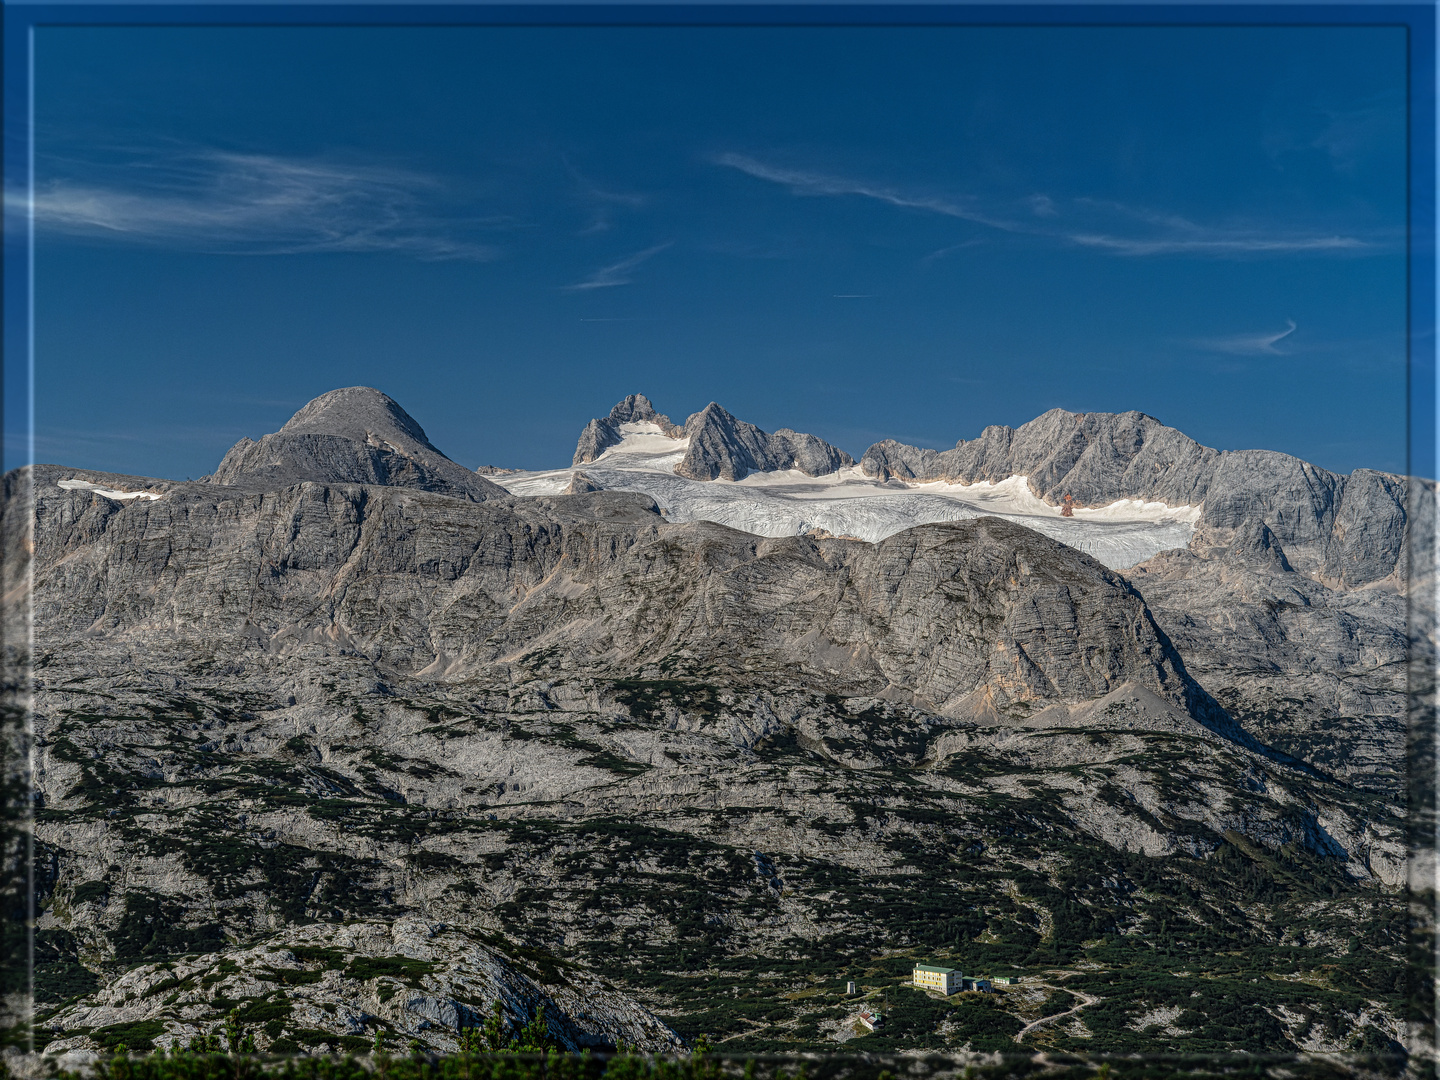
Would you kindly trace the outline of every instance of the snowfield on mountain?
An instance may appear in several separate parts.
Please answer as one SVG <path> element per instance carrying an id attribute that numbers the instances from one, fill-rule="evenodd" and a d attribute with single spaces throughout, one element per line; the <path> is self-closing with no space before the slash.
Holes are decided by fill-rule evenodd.
<path id="1" fill-rule="evenodd" d="M 689 440 L 667 438 L 653 421 L 621 424 L 622 439 L 584 466 L 582 475 L 598 490 L 634 491 L 653 497 L 669 521 L 709 521 L 770 538 L 817 531 L 874 542 L 918 525 L 996 516 L 1024 525 L 1090 555 L 1113 569 L 1125 569 L 1164 551 L 1188 545 L 1200 508 L 1122 498 L 1103 507 L 1077 509 L 1072 517 L 1034 497 L 1024 476 L 973 483 L 879 481 L 854 464 L 815 478 L 794 469 L 750 473 L 739 480 L 692 480 L 673 472 L 689 448 Z M 577 470 L 514 471 L 492 479 L 513 494 L 528 496 L 562 494 L 571 487 Z"/>

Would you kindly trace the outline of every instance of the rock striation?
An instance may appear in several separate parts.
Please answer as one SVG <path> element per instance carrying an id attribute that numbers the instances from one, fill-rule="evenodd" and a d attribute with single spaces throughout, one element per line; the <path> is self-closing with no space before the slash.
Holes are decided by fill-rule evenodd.
<path id="1" fill-rule="evenodd" d="M 1115 573 L 1071 548 L 1010 522 L 989 518 L 912 530 L 877 544 L 798 537 L 764 539 L 709 523 L 669 524 L 645 496 L 605 492 L 479 506 L 442 495 L 393 488 L 305 483 L 266 493 L 237 493 L 216 485 L 179 485 L 157 502 L 124 503 L 56 486 L 54 466 L 38 469 L 35 617 L 56 640 L 76 635 L 183 656 L 221 656 L 245 640 L 269 656 L 320 646 L 361 655 L 395 675 L 440 669 L 453 679 L 542 647 L 586 669 L 624 674 L 650 657 L 683 648 L 708 663 L 759 671 L 793 666 L 861 693 L 904 693 L 941 710 L 962 710 L 977 692 L 1000 704 L 1089 699 L 1131 681 L 1183 706 L 1193 689 L 1151 622 L 1142 599 Z"/>
<path id="2" fill-rule="evenodd" d="M 1395 576 L 1406 544 L 1410 484 L 1406 478 L 1364 469 L 1343 477 L 1282 453 L 1260 450 L 1222 452 L 1202 445 L 1144 413 L 1071 413 L 1057 408 L 1015 429 L 991 425 L 977 438 L 940 453 L 887 440 L 870 446 L 860 461 L 867 475 L 921 482 L 940 480 L 968 484 L 1024 475 L 1035 495 L 1056 506 L 1069 494 L 1077 507 L 1105 506 L 1123 498 L 1203 507 L 1195 544 L 1228 547 L 1247 524 L 1263 523 L 1297 569 L 1350 588 Z"/>
<path id="3" fill-rule="evenodd" d="M 508 497 L 503 489 L 450 459 L 430 443 L 420 425 L 387 395 L 368 387 L 350 387 L 328 392 L 305 405 L 277 432 L 264 436 L 257 442 L 244 437 L 229 450 L 215 472 L 204 480 L 214 484 L 268 488 L 301 482 L 374 484 L 432 491 L 478 501 Z"/>

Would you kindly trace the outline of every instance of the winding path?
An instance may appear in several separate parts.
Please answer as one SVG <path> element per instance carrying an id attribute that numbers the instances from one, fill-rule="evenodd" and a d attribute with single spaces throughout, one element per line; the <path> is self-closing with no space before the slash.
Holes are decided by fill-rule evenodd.
<path id="1" fill-rule="evenodd" d="M 1094 1004 L 1102 999 L 1097 996 L 1089 995 L 1075 989 L 1047 984 L 1034 984 L 1046 989 L 1063 991 L 1082 999 L 1080 1003 L 1066 1011 L 1038 1019 L 1026 1025 L 1014 1037 L 1016 1043 L 1021 1043 L 1027 1034 L 1038 1027 L 1071 1015 L 1090 1005 Z"/>

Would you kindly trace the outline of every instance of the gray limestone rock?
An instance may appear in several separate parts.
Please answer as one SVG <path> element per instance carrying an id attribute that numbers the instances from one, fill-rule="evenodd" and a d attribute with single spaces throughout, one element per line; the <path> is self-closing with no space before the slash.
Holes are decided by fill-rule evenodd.
<path id="1" fill-rule="evenodd" d="M 618 424 L 623 423 L 654 422 L 667 434 L 679 438 L 679 429 L 670 421 L 669 417 L 657 412 L 650 401 L 643 395 L 631 394 L 613 406 L 608 419 Z"/>
<path id="2" fill-rule="evenodd" d="M 503 489 L 451 460 L 429 442 L 422 428 L 393 399 L 370 387 L 350 387 L 326 393 L 305 405 L 277 432 L 263 437 L 257 442 L 244 438 L 229 450 L 214 474 L 204 480 L 214 484 L 272 488 L 301 482 L 381 484 L 440 492 L 478 501 L 509 496 Z"/>
<path id="3" fill-rule="evenodd" d="M 1292 568 L 1286 559 L 1284 551 L 1273 533 L 1263 521 L 1251 520 L 1237 530 L 1229 546 L 1221 556 L 1231 562 L 1241 564 L 1251 568 L 1277 573 L 1291 572 Z"/>
<path id="4" fill-rule="evenodd" d="M 774 467 L 769 454 L 769 435 L 753 425 L 738 420 L 713 401 L 703 410 L 690 416 L 684 427 L 690 445 L 685 456 L 675 467 L 675 472 L 690 479 L 703 480 L 723 479 L 738 480 L 752 472 Z"/>
<path id="5" fill-rule="evenodd" d="M 1119 576 L 1071 548 L 998 518 L 921 527 L 874 545 L 842 540 L 764 539 L 708 523 L 668 524 L 648 497 L 612 492 L 485 504 L 406 489 L 306 483 L 275 492 L 249 493 L 210 484 L 177 485 L 157 502 L 124 503 L 56 487 L 54 470 L 37 472 L 36 616 L 54 643 L 75 635 L 191 656 L 231 654 L 239 641 L 267 656 L 315 646 L 362 654 L 384 669 L 410 674 L 439 664 L 453 677 L 542 646 L 584 665 L 623 673 L 650 656 L 685 648 L 720 665 L 797 666 L 821 681 L 878 691 L 897 687 L 942 709 L 960 708 L 977 691 L 1006 704 L 1099 696 L 1128 680 L 1183 705 L 1187 681 L 1155 633 L 1142 601 Z"/>
<path id="6" fill-rule="evenodd" d="M 851 456 L 813 435 L 795 432 L 787 428 L 779 428 L 772 436 L 771 445 L 773 455 L 781 460 L 787 460 L 791 463 L 784 467 L 796 469 L 810 476 L 826 475 L 853 464 L 854 460 Z"/>
<path id="7" fill-rule="evenodd" d="M 936 450 L 910 446 L 894 440 L 884 440 L 870 446 L 862 456 L 860 464 L 866 474 L 885 480 L 896 479 L 922 482 L 948 478 L 947 463 Z"/>
<path id="8" fill-rule="evenodd" d="M 78 1055 L 98 1048 L 87 1032 L 119 1024 L 149 1024 L 158 1029 L 157 1048 L 184 1048 L 196 1035 L 223 1034 L 229 1000 L 257 995 L 278 984 L 287 986 L 285 1013 L 315 1038 L 329 1037 L 332 1051 L 340 1049 L 344 1037 L 363 1035 L 382 1024 L 401 1045 L 412 1039 L 434 1052 L 455 1053 L 465 1030 L 481 1026 L 497 1003 L 505 1030 L 517 1032 L 543 1007 L 550 1037 L 571 1053 L 627 1045 L 654 1052 L 680 1051 L 684 1042 L 653 1013 L 575 964 L 566 965 L 566 978 L 543 985 L 503 950 L 510 945 L 494 935 L 468 934 L 452 926 L 404 917 L 393 922 L 370 921 L 289 927 L 265 943 L 183 958 L 180 962 L 142 964 L 55 1014 L 48 1024 L 62 1032 L 49 1053 Z M 268 1052 L 277 1037 L 263 1028 L 256 1034 L 259 1051 Z M 401 966 L 412 986 L 400 994 L 391 972 Z"/>
<path id="9" fill-rule="evenodd" d="M 1016 475 L 1027 476 L 1034 493 L 1057 506 L 1066 493 L 1072 496 L 1077 506 L 1103 505 L 1121 498 L 1140 497 L 1182 505 L 1195 500 L 1197 483 L 1218 454 L 1141 412 L 1075 414 L 1056 408 L 1014 430 L 1003 426 L 988 426 L 976 440 L 958 442 L 952 450 L 937 452 L 888 441 L 873 445 L 862 459 L 862 467 L 870 475 L 923 481 L 940 480 L 965 483 L 994 482 Z"/>
<path id="10" fill-rule="evenodd" d="M 1102 506 L 1124 498 L 1204 507 L 1194 547 L 1229 547 L 1232 531 L 1252 523 L 1263 523 L 1283 547 L 1289 562 L 1300 571 L 1352 588 L 1394 576 L 1407 540 L 1410 483 L 1403 477 L 1361 469 L 1350 478 L 1334 474 L 1288 455 L 1266 450 L 1215 451 L 1139 412 L 1074 414 L 1056 408 L 1017 428 L 988 426 L 977 440 L 961 441 L 951 450 L 939 452 L 887 441 L 871 445 L 860 463 L 867 474 L 885 479 L 971 483 L 1025 476 L 1035 495 L 1055 506 L 1071 495 L 1076 506 Z"/>
<path id="11" fill-rule="evenodd" d="M 781 428 L 773 435 L 735 417 L 713 401 L 703 410 L 690 416 L 683 428 L 690 445 L 683 459 L 675 467 L 676 474 L 698 480 L 738 480 L 755 471 L 797 469 L 811 476 L 826 475 L 854 462 L 850 456 L 816 437 Z"/>
<path id="12" fill-rule="evenodd" d="M 595 461 L 605 450 L 621 441 L 619 424 L 606 417 L 591 419 L 582 431 L 571 463 L 577 466 Z"/>
<path id="13" fill-rule="evenodd" d="M 631 395 L 615 405 L 607 417 L 592 419 L 581 433 L 571 464 L 577 466 L 595 461 L 606 449 L 621 442 L 621 424 L 651 421 L 672 438 L 689 438 L 687 454 L 675 468 L 676 473 L 691 479 L 709 480 L 719 478 L 737 480 L 755 471 L 797 469 L 811 476 L 826 475 L 855 462 L 849 455 L 813 435 L 782 428 L 771 434 L 734 417 L 715 402 L 688 418 L 684 427 L 673 425 L 667 416 L 658 413 L 644 395 Z"/>
<path id="14" fill-rule="evenodd" d="M 603 490 L 591 478 L 581 471 L 577 471 L 572 474 L 571 482 L 565 490 L 565 494 L 581 494 Z"/>
<path id="15" fill-rule="evenodd" d="M 620 425 L 627 423 L 650 422 L 657 424 L 663 433 L 673 438 L 682 438 L 683 430 L 671 422 L 668 416 L 658 413 L 645 395 L 631 394 L 615 405 L 607 417 L 592 419 L 582 431 L 571 463 L 576 466 L 595 461 L 606 449 L 621 442 Z"/>
<path id="16" fill-rule="evenodd" d="M 1389 577 L 1402 567 L 1408 521 L 1433 521 L 1434 486 L 1367 469 L 1358 469 L 1343 479 L 1342 497 L 1331 527 L 1332 543 L 1328 545 L 1321 575 L 1344 586 L 1359 586 Z M 1417 550 L 1428 550 L 1429 544 L 1417 544 Z M 1407 501 L 1418 503 L 1415 507 L 1407 507 Z"/>

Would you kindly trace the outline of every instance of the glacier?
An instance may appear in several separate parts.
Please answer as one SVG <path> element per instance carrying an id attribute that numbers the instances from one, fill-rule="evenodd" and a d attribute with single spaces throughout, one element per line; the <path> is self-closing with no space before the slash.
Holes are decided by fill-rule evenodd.
<path id="1" fill-rule="evenodd" d="M 581 468 L 510 472 L 490 479 L 519 497 L 564 494 L 579 470 L 598 488 L 642 493 L 654 499 L 666 519 L 675 522 L 709 521 L 761 536 L 778 537 L 820 531 L 873 543 L 917 525 L 993 516 L 1016 522 L 1087 554 L 1111 569 L 1124 570 L 1164 551 L 1189 545 L 1202 508 L 1123 499 L 1099 508 L 1077 509 L 1069 518 L 1031 493 L 1025 476 L 972 484 L 881 482 L 854 465 L 815 478 L 795 470 L 755 472 L 738 481 L 686 479 L 672 471 L 688 450 L 688 439 L 669 437 L 653 421 L 620 424 L 621 441 Z"/>

